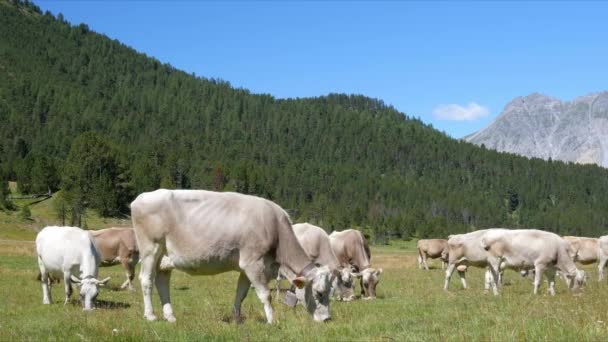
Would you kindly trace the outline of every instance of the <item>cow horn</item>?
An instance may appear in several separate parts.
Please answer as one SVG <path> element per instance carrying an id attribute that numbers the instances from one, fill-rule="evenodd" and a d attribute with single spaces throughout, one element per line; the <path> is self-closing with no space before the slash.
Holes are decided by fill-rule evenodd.
<path id="1" fill-rule="evenodd" d="M 100 282 L 99 280 L 97 281 L 100 286 L 102 286 L 106 285 L 106 284 L 111 278 L 112 277 L 107 277 L 102 280 Z"/>
<path id="2" fill-rule="evenodd" d="M 71 282 L 76 283 L 74 284 L 79 284 L 81 283 L 81 279 L 73 275 L 70 275 L 70 278 Z"/>

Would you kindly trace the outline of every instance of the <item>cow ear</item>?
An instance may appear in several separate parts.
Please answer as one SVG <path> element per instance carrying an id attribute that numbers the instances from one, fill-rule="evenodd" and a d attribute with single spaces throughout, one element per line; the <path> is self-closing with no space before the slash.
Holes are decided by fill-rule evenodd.
<path id="1" fill-rule="evenodd" d="M 381 269 L 380 267 L 378 270 L 377 268 L 376 275 L 377 275 L 381 274 L 383 271 L 382 267 Z"/>
<path id="2" fill-rule="evenodd" d="M 292 281 L 293 285 L 300 289 L 304 288 L 307 285 L 308 281 L 309 280 L 304 277 L 300 276 L 301 277 L 297 277 Z"/>
<path id="3" fill-rule="evenodd" d="M 80 284 L 81 282 L 81 280 L 75 276 L 73 275 L 71 275 L 70 278 L 71 282 L 76 284 Z"/>

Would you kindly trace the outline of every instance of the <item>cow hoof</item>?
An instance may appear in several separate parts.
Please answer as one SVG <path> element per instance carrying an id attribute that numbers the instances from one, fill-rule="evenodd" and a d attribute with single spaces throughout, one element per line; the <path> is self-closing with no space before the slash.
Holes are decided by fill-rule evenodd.
<path id="1" fill-rule="evenodd" d="M 157 317 L 153 314 L 145 314 L 144 316 L 146 320 L 151 321 L 156 321 L 157 319 Z"/>
<path id="2" fill-rule="evenodd" d="M 174 315 L 165 315 L 165 320 L 169 321 L 167 322 L 175 323 L 176 321 L 176 319 Z"/>

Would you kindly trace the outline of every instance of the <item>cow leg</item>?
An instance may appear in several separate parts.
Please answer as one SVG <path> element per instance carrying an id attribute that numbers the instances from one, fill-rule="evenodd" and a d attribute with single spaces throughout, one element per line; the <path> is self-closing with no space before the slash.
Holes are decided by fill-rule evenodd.
<path id="1" fill-rule="evenodd" d="M 602 256 L 603 257 L 600 257 L 598 264 L 598 272 L 599 276 L 598 281 L 602 281 L 604 278 L 604 270 L 608 261 L 608 258 L 606 258 Z"/>
<path id="2" fill-rule="evenodd" d="M 418 250 L 418 268 L 421 269 L 422 269 L 422 258 L 420 250 Z"/>
<path id="3" fill-rule="evenodd" d="M 140 241 L 140 251 L 142 256 L 141 261 L 141 269 L 139 275 L 142 290 L 144 305 L 144 317 L 148 320 L 152 321 L 156 320 L 155 314 L 154 316 L 151 296 L 159 260 L 161 252 L 160 244 L 149 241 L 144 242 Z M 145 246 L 145 249 L 141 248 Z"/>
<path id="4" fill-rule="evenodd" d="M 536 295 L 538 292 L 543 274 L 545 270 L 545 267 L 541 264 L 536 264 L 535 266 L 535 270 L 534 289 L 534 294 Z"/>
<path id="5" fill-rule="evenodd" d="M 553 267 L 549 267 L 546 272 L 546 276 L 547 278 L 549 291 L 552 297 L 553 296 L 555 295 L 555 281 L 556 271 Z"/>
<path id="6" fill-rule="evenodd" d="M 38 261 L 40 274 L 40 278 L 43 295 L 43 304 L 50 304 L 52 303 L 50 287 L 51 287 L 50 282 L 50 278 L 45 266 L 40 257 L 38 257 Z"/>
<path id="7" fill-rule="evenodd" d="M 365 298 L 366 296 L 365 288 L 363 282 L 363 277 L 360 277 L 360 294 L 361 298 Z"/>
<path id="8" fill-rule="evenodd" d="M 263 303 L 266 316 L 268 324 L 273 322 L 273 311 L 271 303 L 271 295 L 270 291 L 268 287 L 268 281 L 264 272 L 265 267 L 262 259 L 256 262 L 245 267 L 241 267 L 245 272 L 251 283 L 254 287 L 259 300 Z"/>
<path id="9" fill-rule="evenodd" d="M 448 291 L 449 283 L 450 279 L 455 269 L 456 265 L 454 264 L 449 264 L 446 270 L 445 275 L 444 290 Z"/>
<path id="10" fill-rule="evenodd" d="M 490 288 L 492 284 L 492 275 L 489 269 L 486 269 L 486 271 L 484 274 L 484 293 L 489 293 Z"/>
<path id="11" fill-rule="evenodd" d="M 73 291 L 71 283 L 71 272 L 67 271 L 68 272 L 64 272 L 64 277 L 65 297 L 64 305 L 68 304 L 68 303 Z"/>
<path id="12" fill-rule="evenodd" d="M 498 295 L 498 285 L 500 282 L 500 267 L 501 261 L 499 260 L 493 260 L 489 262 L 488 270 L 487 268 L 486 272 L 490 271 L 491 272 L 492 280 L 491 284 L 493 293 L 494 295 Z"/>
<path id="13" fill-rule="evenodd" d="M 124 283 L 122 284 L 120 288 L 123 289 L 133 290 L 132 282 L 134 277 L 135 271 L 135 263 L 131 261 L 130 262 L 128 258 L 121 258 L 121 263 L 126 273 L 126 279 Z"/>
<path id="14" fill-rule="evenodd" d="M 238 279 L 235 299 L 233 307 L 233 313 L 235 321 L 238 324 L 242 323 L 241 308 L 242 301 L 244 300 L 248 293 L 249 288 L 251 283 L 247 276 L 244 272 L 241 272 Z M 280 278 L 280 274 L 277 278 L 277 284 Z"/>
<path id="15" fill-rule="evenodd" d="M 426 253 L 423 253 L 422 256 L 422 260 L 425 268 L 428 272 L 429 268 L 427 262 L 427 257 Z"/>
<path id="16" fill-rule="evenodd" d="M 441 263 L 442 267 L 442 270 L 445 270 L 446 266 L 445 260 L 444 262 L 442 259 Z"/>
<path id="17" fill-rule="evenodd" d="M 458 274 L 461 282 L 464 289 L 467 289 L 467 285 L 465 272 L 463 271 L 458 270 Z"/>
<path id="18" fill-rule="evenodd" d="M 170 322 L 175 322 L 176 319 L 173 313 L 172 307 L 170 301 L 170 286 L 171 270 L 161 270 L 157 272 L 155 279 L 156 286 L 160 299 L 163 310 L 163 315 L 166 320 Z"/>

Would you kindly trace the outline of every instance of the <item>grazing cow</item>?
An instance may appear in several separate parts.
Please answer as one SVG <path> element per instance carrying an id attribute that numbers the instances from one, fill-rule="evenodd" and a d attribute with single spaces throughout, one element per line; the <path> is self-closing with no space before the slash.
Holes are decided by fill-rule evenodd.
<path id="1" fill-rule="evenodd" d="M 426 270 L 430 270 L 427 263 L 427 258 L 431 258 L 433 259 L 440 258 L 442 262 L 442 269 L 444 269 L 448 258 L 444 258 L 443 255 L 448 256 L 447 250 L 448 246 L 447 244 L 447 240 L 443 239 L 422 239 L 417 242 L 418 258 L 418 265 L 419 269 L 422 269 L 423 265 Z M 444 254 L 444 250 L 446 253 Z"/>
<path id="2" fill-rule="evenodd" d="M 110 278 L 109 277 L 100 281 L 97 278 L 100 259 L 91 236 L 88 232 L 76 227 L 63 227 L 49 226 L 40 231 L 36 238 L 36 248 L 43 294 L 43 305 L 52 303 L 50 287 L 49 275 L 53 275 L 57 278 L 62 277 L 65 285 L 65 298 L 64 305 L 67 304 L 72 293 L 71 281 L 80 285 L 80 295 L 84 310 L 92 310 L 94 306 L 94 301 L 98 294 L 100 286 L 105 285 Z"/>
<path id="3" fill-rule="evenodd" d="M 331 286 L 331 273 L 327 267 L 317 267 L 311 262 L 295 237 L 288 214 L 275 203 L 262 198 L 230 192 L 222 193 L 200 190 L 160 190 L 140 194 L 131 204 L 132 219 L 140 252 L 141 267 L 140 278 L 144 302 L 144 317 L 149 320 L 154 320 L 151 297 L 152 287 L 156 284 L 166 320 L 174 322 L 175 318 L 170 301 L 169 285 L 171 270 L 175 268 L 194 275 L 213 275 L 233 270 L 240 272 L 233 310 L 237 322 L 241 320 L 240 313 L 241 303 L 252 283 L 258 297 L 263 304 L 268 324 L 273 322 L 273 312 L 268 282 L 278 269 L 297 287 L 304 305 L 316 322 L 330 320 L 329 297 Z"/>
<path id="4" fill-rule="evenodd" d="M 484 288 L 487 292 L 492 285 L 493 294 L 498 294 L 495 284 L 492 280 L 490 272 L 488 268 L 487 252 L 481 246 L 481 239 L 488 230 L 486 229 L 464 234 L 449 235 L 447 243 L 448 247 L 442 254 L 442 259 L 448 260 L 444 285 L 444 290 L 448 290 L 450 278 L 455 270 L 457 270 L 463 287 L 467 289 L 467 284 L 465 274 L 467 267 L 472 266 L 486 268 Z"/>
<path id="5" fill-rule="evenodd" d="M 127 279 L 121 286 L 121 290 L 127 288 L 133 291 L 132 283 L 135 273 L 135 267 L 139 259 L 139 253 L 133 228 L 122 228 L 115 227 L 96 231 L 90 231 L 94 239 L 94 241 L 101 258 L 101 262 L 100 266 L 112 266 L 120 263 L 125 270 Z"/>
<path id="6" fill-rule="evenodd" d="M 582 285 L 585 280 L 585 271 L 578 270 L 569 252 L 569 246 L 567 242 L 556 234 L 544 231 L 531 229 L 515 230 L 491 229 L 481 236 L 481 247 L 488 252 L 488 262 L 495 283 L 497 282 L 499 269 L 503 261 L 507 268 L 522 269 L 535 269 L 534 294 L 538 293 L 541 278 L 545 271 L 549 284 L 549 291 L 551 295 L 555 295 L 555 277 L 556 271 L 562 272 L 569 280 L 570 287 Z"/>
<path id="7" fill-rule="evenodd" d="M 604 236 L 603 236 L 598 239 L 598 250 L 599 260 L 598 265 L 599 279 L 600 281 L 604 279 L 604 270 L 608 261 L 608 235 Z"/>
<path id="8" fill-rule="evenodd" d="M 598 239 L 596 238 L 579 237 L 569 236 L 564 236 L 563 239 L 567 241 L 570 247 L 570 255 L 574 261 L 584 265 L 588 265 L 594 263 L 598 261 Z"/>
<path id="9" fill-rule="evenodd" d="M 337 298 L 346 301 L 350 301 L 354 299 L 354 288 L 353 273 L 350 265 L 345 267 L 340 264 L 332 249 L 328 234 L 321 228 L 308 223 L 302 223 L 293 225 L 294 232 L 304 250 L 314 264 L 322 266 L 327 266 L 336 276 L 333 282 L 333 289 Z"/>
<path id="10" fill-rule="evenodd" d="M 334 231 L 329 235 L 332 249 L 341 265 L 345 267 L 353 266 L 356 272 L 355 276 L 360 277 L 361 296 L 368 299 L 372 299 L 376 297 L 376 288 L 379 281 L 380 274 L 383 272 L 382 268 L 375 269 L 370 266 L 371 254 L 368 243 L 362 233 L 356 230 L 350 229 L 342 231 Z"/>

